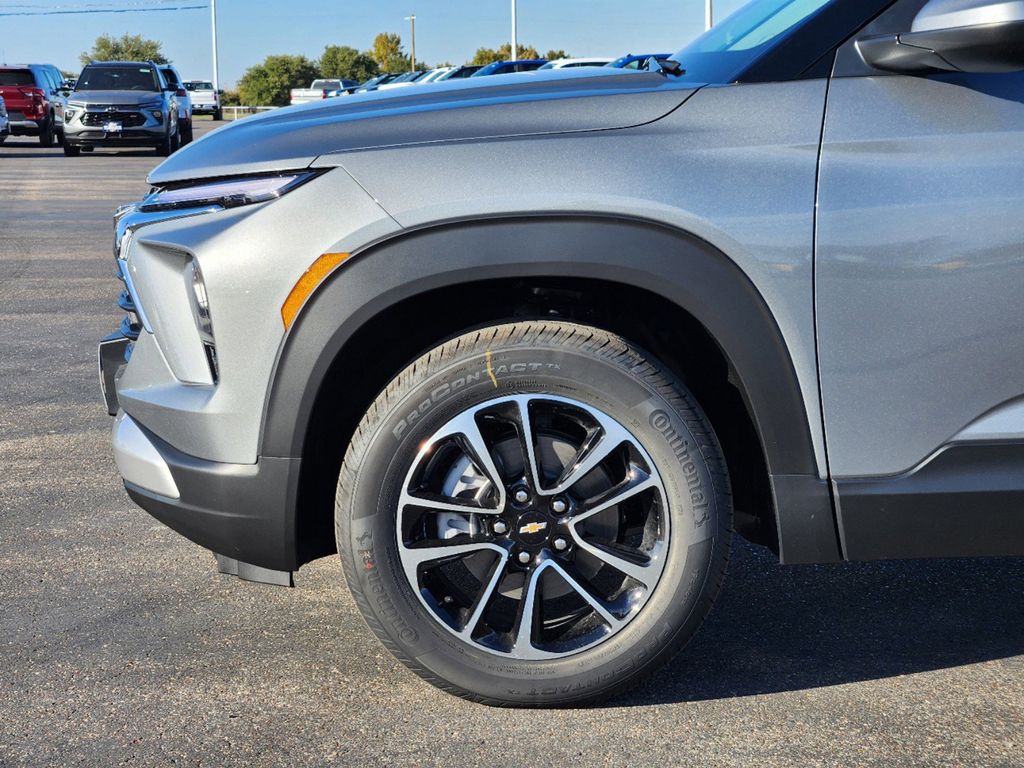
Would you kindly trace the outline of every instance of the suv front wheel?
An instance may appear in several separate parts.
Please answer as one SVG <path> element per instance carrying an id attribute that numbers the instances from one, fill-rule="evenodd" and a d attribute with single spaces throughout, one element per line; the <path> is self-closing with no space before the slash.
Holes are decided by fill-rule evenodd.
<path id="1" fill-rule="evenodd" d="M 156 146 L 156 155 L 163 157 L 168 157 L 180 148 L 180 132 L 176 127 L 174 132 L 167 135 L 167 137 Z"/>
<path id="2" fill-rule="evenodd" d="M 637 683 L 669 661 L 695 633 L 718 592 L 729 552 L 732 510 L 729 483 L 721 451 L 707 418 L 684 386 L 659 362 L 612 333 L 571 323 L 530 321 L 476 330 L 435 348 L 399 374 L 371 406 L 358 428 L 343 463 L 336 498 L 336 532 L 347 581 L 371 629 L 400 660 L 438 687 L 478 702 L 513 706 L 556 706 L 595 702 Z"/>

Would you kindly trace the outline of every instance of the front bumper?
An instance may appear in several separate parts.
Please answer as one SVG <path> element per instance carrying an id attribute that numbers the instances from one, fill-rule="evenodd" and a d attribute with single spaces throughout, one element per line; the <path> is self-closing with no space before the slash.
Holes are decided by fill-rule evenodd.
<path id="1" fill-rule="evenodd" d="M 145 440 L 122 441 L 120 469 L 132 500 L 170 527 L 230 560 L 220 566 L 245 578 L 269 579 L 259 568 L 285 572 L 333 550 L 330 515 L 307 510 L 298 524 L 299 493 L 300 452 L 268 456 L 261 450 L 261 428 L 268 387 L 285 333 L 281 309 L 294 285 L 323 251 L 348 252 L 397 230 L 398 224 L 346 173 L 326 173 L 273 201 L 229 208 L 213 204 L 200 208 L 142 211 L 138 205 L 121 208 L 115 221 L 114 255 L 122 285 L 118 305 L 126 314 L 117 332 L 104 343 L 100 364 L 108 410 L 124 413 Z M 215 342 L 218 375 L 214 376 L 196 318 L 192 264 L 201 268 Z M 154 481 L 153 466 L 165 466 L 178 495 Z"/>
<path id="2" fill-rule="evenodd" d="M 65 143 L 71 146 L 118 147 L 133 147 L 144 146 L 153 147 L 164 141 L 167 137 L 166 129 L 150 130 L 144 128 L 126 129 L 118 133 L 109 133 L 97 128 L 87 128 L 71 134 L 65 132 Z"/>
<path id="3" fill-rule="evenodd" d="M 251 581 L 292 586 L 291 572 L 299 567 L 295 542 L 295 507 L 301 459 L 263 457 L 255 464 L 229 464 L 203 460 L 178 451 L 118 408 L 114 383 L 124 368 L 123 353 L 129 343 L 128 339 L 106 339 L 100 346 L 100 376 L 107 405 L 116 415 L 111 435 L 115 462 L 129 496 L 140 507 L 177 532 L 217 554 L 219 570 Z"/>
<path id="4" fill-rule="evenodd" d="M 135 503 L 169 527 L 198 544 L 226 558 L 273 571 L 290 572 L 297 569 L 294 522 L 300 459 L 263 457 L 255 465 L 240 465 L 211 462 L 183 454 L 122 413 L 115 422 L 114 433 L 115 456 L 128 493 Z"/>

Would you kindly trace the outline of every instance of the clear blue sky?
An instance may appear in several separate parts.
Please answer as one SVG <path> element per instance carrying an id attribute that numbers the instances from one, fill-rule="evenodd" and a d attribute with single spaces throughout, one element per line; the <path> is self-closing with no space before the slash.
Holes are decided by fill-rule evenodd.
<path id="1" fill-rule="evenodd" d="M 510 0 L 218 0 L 221 87 L 231 87 L 248 67 L 270 54 L 302 54 L 315 59 L 327 44 L 345 44 L 365 50 L 379 31 L 400 32 L 408 49 L 408 23 L 402 20 L 411 13 L 417 14 L 417 56 L 431 63 L 440 61 L 465 62 L 479 46 L 496 47 L 510 38 Z M 206 5 L 206 0 L 0 0 L 0 61 L 52 63 L 67 71 L 79 71 L 78 57 L 101 34 L 139 33 L 162 41 L 164 50 L 187 79 L 204 79 L 212 76 L 208 10 L 21 16 L 3 14 L 166 5 Z M 519 40 L 541 50 L 563 48 L 575 56 L 612 56 L 632 52 L 676 51 L 703 29 L 703 0 L 519 0 Z M 744 0 L 715 0 L 718 19 L 742 4 Z"/>

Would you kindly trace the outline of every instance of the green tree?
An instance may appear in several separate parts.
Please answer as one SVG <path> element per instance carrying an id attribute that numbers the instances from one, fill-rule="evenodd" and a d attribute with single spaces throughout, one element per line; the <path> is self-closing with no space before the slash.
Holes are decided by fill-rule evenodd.
<path id="1" fill-rule="evenodd" d="M 80 60 L 83 65 L 87 65 L 90 61 L 152 61 L 159 64 L 171 63 L 169 59 L 165 57 L 161 49 L 162 45 L 159 41 L 147 39 L 138 34 L 132 35 L 127 33 L 118 38 L 106 34 L 98 36 L 91 50 L 80 55 Z"/>
<path id="2" fill-rule="evenodd" d="M 316 63 L 303 56 L 285 55 L 272 55 L 267 57 L 263 63 L 249 68 L 238 82 L 239 96 L 246 106 L 283 106 L 289 104 L 291 88 L 308 87 L 312 81 L 321 75 Z"/>
<path id="3" fill-rule="evenodd" d="M 373 42 L 370 54 L 383 72 L 400 72 L 408 70 L 410 66 L 410 59 L 402 47 L 401 36 L 396 33 L 383 32 L 377 35 Z"/>
<path id="4" fill-rule="evenodd" d="M 517 46 L 517 53 L 515 58 L 519 60 L 538 59 L 542 58 L 536 48 L 532 46 L 527 46 L 521 44 Z M 507 43 L 499 47 L 497 52 L 502 60 L 512 60 L 511 43 Z"/>
<path id="5" fill-rule="evenodd" d="M 478 48 L 470 63 L 473 65 L 486 65 L 495 61 L 501 61 L 512 60 L 511 43 L 504 43 L 496 49 L 492 49 L 484 47 Z M 526 45 L 517 45 L 517 60 L 532 59 L 538 59 L 542 58 L 535 47 Z"/>
<path id="6" fill-rule="evenodd" d="M 362 83 L 379 74 L 380 68 L 369 52 L 362 53 L 350 46 L 327 46 L 319 61 L 319 67 L 322 77 L 336 79 L 348 79 Z"/>
<path id="7" fill-rule="evenodd" d="M 470 62 L 471 65 L 483 66 L 502 59 L 497 50 L 484 47 L 480 47 L 476 52 Z"/>
<path id="8" fill-rule="evenodd" d="M 563 49 L 556 50 L 552 49 L 547 52 L 542 58 L 548 59 L 550 61 L 560 59 L 573 58 Z"/>

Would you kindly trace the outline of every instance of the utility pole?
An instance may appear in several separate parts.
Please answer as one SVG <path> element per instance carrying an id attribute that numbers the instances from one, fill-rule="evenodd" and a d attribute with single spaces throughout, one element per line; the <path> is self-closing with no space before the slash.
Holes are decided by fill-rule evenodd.
<path id="1" fill-rule="evenodd" d="M 516 61 L 518 57 L 517 30 L 517 0 L 511 0 L 511 60 Z"/>
<path id="2" fill-rule="evenodd" d="M 216 0 L 210 0 L 212 37 L 212 53 L 213 71 L 212 76 L 213 82 L 213 86 L 215 93 L 219 93 L 219 76 L 218 53 L 217 28 Z"/>
<path id="3" fill-rule="evenodd" d="M 705 29 L 708 30 L 712 27 L 714 22 L 713 15 L 713 0 L 705 0 Z"/>
<path id="4" fill-rule="evenodd" d="M 404 17 L 406 21 L 410 21 L 411 25 L 411 67 L 410 71 L 416 71 L 416 36 L 415 27 L 416 17 L 414 14 L 408 17 Z"/>

